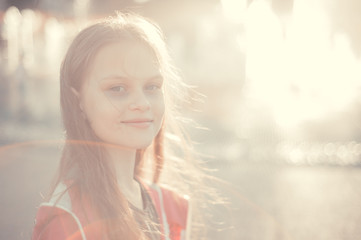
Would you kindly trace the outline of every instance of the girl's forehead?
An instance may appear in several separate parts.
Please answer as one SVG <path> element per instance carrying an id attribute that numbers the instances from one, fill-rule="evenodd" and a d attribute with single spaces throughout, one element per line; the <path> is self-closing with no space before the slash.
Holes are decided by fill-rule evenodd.
<path id="1" fill-rule="evenodd" d="M 110 74 L 121 74 L 131 78 L 145 78 L 159 74 L 160 74 L 160 65 L 155 53 L 151 48 L 151 47 L 142 42 L 126 40 L 126 41 L 111 42 L 101 47 L 96 53 L 92 59 L 86 72 L 88 76 L 96 79 L 100 79 Z"/>
<path id="2" fill-rule="evenodd" d="M 151 61 L 158 64 L 157 58 L 154 50 L 148 45 L 144 43 L 137 41 L 126 40 L 124 41 L 120 41 L 107 44 L 101 47 L 97 52 L 93 60 L 96 61 L 96 57 L 99 60 L 104 61 L 109 60 L 107 61 L 112 61 L 116 60 L 125 62 L 126 63 L 136 63 L 138 64 L 142 62 L 142 60 L 147 62 Z"/>

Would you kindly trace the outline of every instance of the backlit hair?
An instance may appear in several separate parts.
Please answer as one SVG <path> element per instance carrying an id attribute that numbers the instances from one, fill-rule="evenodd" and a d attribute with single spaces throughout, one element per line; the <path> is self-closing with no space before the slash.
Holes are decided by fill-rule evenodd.
<path id="1" fill-rule="evenodd" d="M 152 182 L 166 182 L 171 188 L 175 189 L 181 194 L 187 194 L 194 198 L 192 205 L 196 205 L 197 197 L 190 189 L 195 186 L 199 186 L 198 195 L 201 191 L 202 175 L 195 162 L 191 162 L 187 154 L 189 141 L 184 137 L 183 132 L 179 126 L 180 119 L 176 117 L 176 105 L 171 97 L 178 96 L 184 86 L 170 62 L 166 45 L 159 27 L 142 17 L 132 14 L 118 14 L 114 17 L 107 18 L 84 29 L 75 37 L 68 50 L 61 67 L 60 76 L 60 91 L 61 109 L 66 141 L 60 163 L 57 179 L 54 186 L 63 181 L 70 180 L 79 190 L 79 199 L 84 195 L 90 197 L 90 202 L 100 219 L 105 219 L 104 224 L 106 231 L 106 239 L 147 239 L 141 231 L 131 213 L 127 200 L 119 190 L 113 168 L 110 161 L 105 161 L 105 155 L 102 142 L 95 134 L 87 121 L 82 115 L 78 98 L 71 89 L 80 91 L 90 64 L 98 50 L 106 44 L 128 40 L 139 42 L 150 48 L 155 55 L 164 79 L 166 111 L 164 121 L 161 129 L 148 149 L 138 149 L 137 154 L 135 176 L 140 179 Z M 177 146 L 174 150 L 181 154 L 177 158 L 172 152 L 171 145 Z M 149 166 L 143 162 L 147 160 L 151 170 L 142 166 Z M 197 218 L 192 219 L 196 224 Z"/>

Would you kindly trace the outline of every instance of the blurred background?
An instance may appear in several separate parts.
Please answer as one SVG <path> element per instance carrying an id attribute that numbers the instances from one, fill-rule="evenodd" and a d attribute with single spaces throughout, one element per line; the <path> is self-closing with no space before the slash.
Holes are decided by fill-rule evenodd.
<path id="1" fill-rule="evenodd" d="M 90 21 L 111 14 L 116 10 L 126 10 L 139 13 L 157 22 L 163 30 L 173 58 L 185 81 L 206 96 L 203 101 L 193 103 L 197 111 L 185 109 L 184 114 L 192 118 L 206 129 L 190 129 L 198 150 L 215 176 L 227 182 L 216 187 L 229 203 L 224 206 L 215 206 L 210 217 L 208 239 L 291 239 L 298 240 L 361 239 L 361 171 L 361 2 L 357 0 L 107 0 L 100 1 L 92 0 L 0 0 L 0 239 L 30 239 L 37 204 L 41 203 L 41 192 L 46 190 L 57 166 L 63 132 L 60 120 L 58 75 L 60 63 L 68 45 L 76 33 Z"/>

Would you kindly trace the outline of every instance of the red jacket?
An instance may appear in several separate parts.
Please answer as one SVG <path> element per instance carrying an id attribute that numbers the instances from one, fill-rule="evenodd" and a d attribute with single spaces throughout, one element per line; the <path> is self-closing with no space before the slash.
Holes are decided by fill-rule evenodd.
<path id="1" fill-rule="evenodd" d="M 66 185 L 62 184 L 57 187 L 52 199 L 48 202 L 41 204 L 38 210 L 36 218 L 36 223 L 33 232 L 32 240 L 97 240 L 101 239 L 104 232 L 103 227 L 100 220 L 97 220 L 96 216 L 92 215 L 89 207 L 85 201 L 75 201 L 74 193 L 70 190 L 66 190 Z M 188 220 L 190 217 L 187 197 L 181 197 L 168 189 L 159 187 L 158 185 L 151 185 L 143 184 L 145 188 L 150 196 L 157 211 L 161 225 L 161 230 L 163 234 L 162 240 L 183 240 L 187 239 L 186 232 Z M 85 210 L 87 214 L 85 216 Z"/>

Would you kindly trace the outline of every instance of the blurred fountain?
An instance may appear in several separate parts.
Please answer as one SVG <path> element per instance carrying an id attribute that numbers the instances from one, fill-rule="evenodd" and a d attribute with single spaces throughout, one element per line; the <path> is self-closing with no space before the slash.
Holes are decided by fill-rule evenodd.
<path id="1" fill-rule="evenodd" d="M 4 39 L 5 39 L 7 47 L 7 52 L 6 56 L 7 62 L 7 67 L 9 72 L 15 70 L 19 62 L 19 54 L 20 50 L 19 37 L 19 31 L 21 23 L 21 15 L 19 11 L 16 7 L 11 7 L 5 12 L 4 21 L 4 26 L 2 34 Z"/>
<path id="2" fill-rule="evenodd" d="M 36 16 L 35 15 L 33 11 L 29 9 L 26 9 L 21 12 L 22 17 L 20 33 L 21 47 L 22 48 L 23 62 L 25 69 L 30 70 L 33 68 L 34 62 L 34 24 Z"/>
<path id="3" fill-rule="evenodd" d="M 54 18 L 51 18 L 46 21 L 45 26 L 44 32 L 45 48 L 45 64 L 47 64 L 47 69 L 48 73 L 53 80 L 56 80 L 56 78 L 65 47 L 64 42 L 65 33 L 63 25 Z M 42 67 L 41 71 L 45 70 Z"/>
<path id="4" fill-rule="evenodd" d="M 58 71 L 63 54 L 66 46 L 64 26 L 54 18 L 45 18 L 32 10 L 26 9 L 20 12 L 16 7 L 11 7 L 5 12 L 2 32 L 2 36 L 4 40 L 4 76 L 1 84 L 3 105 L 3 109 L 1 115 L 17 121 L 30 120 L 42 121 L 58 115 L 58 101 L 56 98 L 59 86 L 50 80 L 58 80 Z"/>
<path id="5" fill-rule="evenodd" d="M 7 63 L 5 71 L 7 76 L 13 73 L 19 64 L 20 51 L 19 36 L 19 32 L 21 21 L 21 15 L 19 11 L 16 7 L 10 7 L 6 12 L 4 18 L 3 30 L 2 35 L 5 41 L 6 45 L 6 54 L 5 58 Z M 4 84 L 7 88 L 7 102 L 5 107 L 11 116 L 14 116 L 18 111 L 19 104 L 20 98 L 18 89 L 19 83 L 17 78 L 7 78 Z"/>

